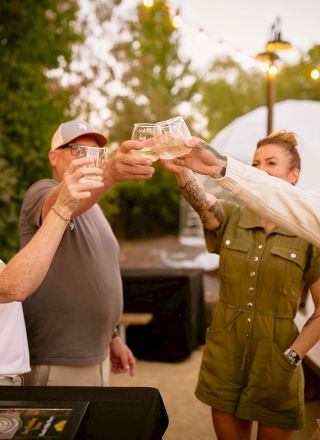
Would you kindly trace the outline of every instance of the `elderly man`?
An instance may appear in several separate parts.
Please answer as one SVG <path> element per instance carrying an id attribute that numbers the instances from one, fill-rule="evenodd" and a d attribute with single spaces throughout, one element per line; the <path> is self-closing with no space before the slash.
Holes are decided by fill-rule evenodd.
<path id="1" fill-rule="evenodd" d="M 149 179 L 154 171 L 151 160 L 130 154 L 132 148 L 137 148 L 137 142 L 127 141 L 122 144 L 111 158 L 105 162 L 103 181 L 103 187 L 92 191 L 91 197 L 81 201 L 74 214 L 73 228 L 67 230 L 58 248 L 52 264 L 42 284 L 33 297 L 24 301 L 24 309 L 30 352 L 32 372 L 26 376 L 26 384 L 41 385 L 107 386 L 109 378 L 109 353 L 112 365 L 112 371 L 116 373 L 129 371 L 134 374 L 135 360 L 129 348 L 123 343 L 116 330 L 121 314 L 123 305 L 121 276 L 119 266 L 119 249 L 117 241 L 106 218 L 97 203 L 118 182 L 133 179 Z M 20 238 L 22 247 L 31 239 L 50 212 L 60 192 L 62 175 L 79 150 L 89 146 L 102 147 L 108 142 L 106 138 L 84 121 L 73 120 L 60 125 L 53 136 L 49 155 L 49 159 L 53 173 L 53 179 L 43 179 L 31 186 L 26 195 L 20 215 Z"/>
<path id="2" fill-rule="evenodd" d="M 59 195 L 47 217 L 31 241 L 14 257 L 10 261 L 7 266 L 0 260 L 0 320 L 1 324 L 0 343 L 0 385 L 22 385 L 22 374 L 30 371 L 28 346 L 22 309 L 21 302 L 32 293 L 41 283 L 46 274 L 55 252 L 68 224 L 63 218 L 68 220 L 77 207 L 80 200 L 90 197 L 90 191 L 102 187 L 102 182 L 89 181 L 84 184 L 79 183 L 79 179 L 86 175 L 93 174 L 100 175 L 100 169 L 84 167 L 91 162 L 87 159 L 77 159 L 70 164 L 65 173 L 60 188 Z"/>
<path id="3" fill-rule="evenodd" d="M 193 137 L 187 144 L 190 148 L 190 154 L 182 158 L 176 159 L 177 164 L 185 166 L 200 174 L 211 176 L 220 185 L 229 191 L 239 200 L 243 202 L 256 212 L 272 221 L 276 224 L 320 247 L 320 197 L 318 193 L 302 190 L 278 178 L 272 177 L 261 171 L 231 158 L 222 155 L 203 140 Z"/>

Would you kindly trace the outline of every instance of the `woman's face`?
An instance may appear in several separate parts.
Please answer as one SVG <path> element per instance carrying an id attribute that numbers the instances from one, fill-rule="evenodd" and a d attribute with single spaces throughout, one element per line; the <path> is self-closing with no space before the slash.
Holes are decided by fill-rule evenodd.
<path id="1" fill-rule="evenodd" d="M 292 170 L 289 169 L 290 163 L 290 158 L 289 153 L 280 146 L 276 144 L 266 144 L 257 149 L 253 157 L 252 164 L 255 167 L 268 173 L 269 175 L 283 179 L 292 184 L 294 184 L 298 181 L 299 173 L 298 167 Z"/>

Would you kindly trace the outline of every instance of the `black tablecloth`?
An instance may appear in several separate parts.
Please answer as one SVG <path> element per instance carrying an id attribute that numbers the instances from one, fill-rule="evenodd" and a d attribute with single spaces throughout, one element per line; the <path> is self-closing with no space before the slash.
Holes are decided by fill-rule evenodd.
<path id="1" fill-rule="evenodd" d="M 146 312 L 153 314 L 153 319 L 147 326 L 129 326 L 126 333 L 127 343 L 137 358 L 141 359 L 172 362 L 180 361 L 188 357 L 197 346 L 204 343 L 206 330 L 203 283 L 202 270 L 197 270 L 160 268 L 162 269 L 123 269 L 122 274 L 124 293 L 124 312 Z"/>
<path id="2" fill-rule="evenodd" d="M 160 440 L 168 425 L 168 417 L 159 391 L 154 388 L 132 387 L 108 387 L 104 388 L 92 387 L 13 387 L 0 386 L 0 401 L 45 401 L 49 402 L 56 401 L 90 401 L 75 438 L 79 440 L 88 440 L 92 439 L 99 440 Z"/>

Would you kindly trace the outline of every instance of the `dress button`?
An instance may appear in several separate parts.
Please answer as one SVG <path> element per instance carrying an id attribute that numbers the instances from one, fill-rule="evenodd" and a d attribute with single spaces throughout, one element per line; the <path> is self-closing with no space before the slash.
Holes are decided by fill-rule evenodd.
<path id="1" fill-rule="evenodd" d="M 257 262 L 259 259 L 258 255 L 257 257 L 256 255 L 254 258 L 254 262 L 255 260 Z"/>
<path id="2" fill-rule="evenodd" d="M 258 249 L 262 249 L 263 246 L 260 244 L 259 246 L 258 244 Z"/>
<path id="3" fill-rule="evenodd" d="M 257 274 L 253 271 L 251 273 L 250 271 L 250 276 L 253 277 Z"/>
<path id="4" fill-rule="evenodd" d="M 248 290 L 249 292 L 253 292 L 254 291 L 254 287 L 249 287 Z"/>
<path id="5" fill-rule="evenodd" d="M 226 240 L 225 243 L 226 245 L 230 245 L 231 241 L 230 240 Z"/>
<path id="6" fill-rule="evenodd" d="M 252 308 L 253 307 L 253 303 L 249 302 L 247 305 L 247 307 Z"/>
<path id="7" fill-rule="evenodd" d="M 251 322 L 251 318 L 249 318 L 246 320 L 250 323 Z"/>
<path id="8" fill-rule="evenodd" d="M 292 257 L 290 258 L 294 258 L 292 259 L 296 258 L 296 253 L 292 252 L 290 256 Z"/>

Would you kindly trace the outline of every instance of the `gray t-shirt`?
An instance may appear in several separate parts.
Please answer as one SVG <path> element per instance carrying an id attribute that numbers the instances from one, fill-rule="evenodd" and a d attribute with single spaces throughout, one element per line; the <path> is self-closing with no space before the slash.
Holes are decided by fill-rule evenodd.
<path id="1" fill-rule="evenodd" d="M 46 277 L 35 293 L 24 301 L 23 305 L 29 344 L 31 365 L 92 365 L 100 362 L 107 357 L 113 331 L 119 320 L 123 306 L 122 283 L 119 265 L 119 246 L 108 222 L 97 204 L 74 220 L 75 227 L 73 232 L 67 227 Z M 20 215 L 19 227 L 21 248 L 36 234 L 41 222 L 41 211 L 45 197 L 58 184 L 54 180 L 44 179 L 32 185 L 25 196 Z"/>

